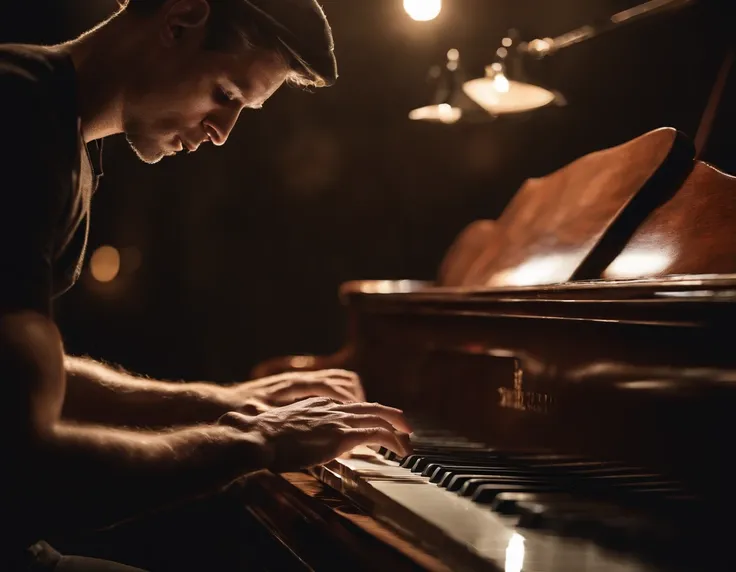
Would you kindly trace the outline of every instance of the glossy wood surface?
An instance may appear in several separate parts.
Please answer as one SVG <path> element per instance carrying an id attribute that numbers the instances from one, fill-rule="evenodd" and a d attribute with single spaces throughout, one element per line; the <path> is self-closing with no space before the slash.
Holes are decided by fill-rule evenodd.
<path id="1" fill-rule="evenodd" d="M 479 258 L 492 256 L 488 253 L 494 249 L 496 245 L 500 244 L 503 238 L 503 234 L 497 223 L 491 220 L 480 220 L 472 223 L 461 232 L 446 253 L 439 270 L 437 280 L 437 286 L 464 286 L 471 285 L 475 277 L 472 271 L 474 266 Z"/>
<path id="2" fill-rule="evenodd" d="M 651 210 L 648 205 L 678 187 L 690 169 L 694 153 L 692 146 L 683 135 L 670 128 L 662 128 L 643 135 L 616 147 L 591 153 L 545 177 L 527 180 L 498 219 L 500 232 L 467 270 L 461 285 L 511 286 L 548 284 L 568 281 L 595 251 L 604 236 L 612 234 L 625 236 L 638 216 Z"/>
<path id="3" fill-rule="evenodd" d="M 306 473 L 286 473 L 278 476 L 268 472 L 261 472 L 241 481 L 229 494 L 245 509 L 247 522 L 260 524 L 264 543 L 269 537 L 277 540 L 277 545 L 265 546 L 260 552 L 255 549 L 247 570 L 307 571 L 312 570 L 350 570 L 370 572 L 382 569 L 400 572 L 450 572 L 449 568 L 435 555 L 422 549 L 396 531 L 374 519 L 341 494 Z"/>
<path id="4" fill-rule="evenodd" d="M 730 176 L 703 162 L 697 162 L 693 170 L 684 183 L 671 197 L 648 216 L 627 243 L 624 249 L 603 272 L 602 279 L 614 279 L 665 276 L 670 274 L 725 273 L 736 273 L 736 177 Z"/>

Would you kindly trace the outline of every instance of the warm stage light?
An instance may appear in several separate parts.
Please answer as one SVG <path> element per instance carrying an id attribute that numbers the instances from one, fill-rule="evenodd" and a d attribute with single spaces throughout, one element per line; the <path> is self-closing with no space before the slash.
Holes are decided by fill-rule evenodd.
<path id="1" fill-rule="evenodd" d="M 417 21 L 429 21 L 434 19 L 440 14 L 442 7 L 442 0 L 404 0 L 403 4 L 405 10 L 410 17 Z"/>
<path id="2" fill-rule="evenodd" d="M 462 90 L 474 101 L 492 115 L 519 113 L 547 106 L 555 101 L 556 97 L 554 93 L 540 86 L 509 80 L 498 63 L 487 67 L 486 77 L 472 80 L 465 83 Z"/>
<path id="3" fill-rule="evenodd" d="M 90 261 L 90 272 L 95 279 L 100 282 L 110 282 L 116 278 L 120 269 L 120 254 L 118 250 L 111 246 L 101 246 L 92 255 Z"/>
<path id="4" fill-rule="evenodd" d="M 409 114 L 410 120 L 418 120 L 436 122 L 451 124 L 460 120 L 462 116 L 462 110 L 447 103 L 435 105 L 430 105 L 412 110 Z"/>

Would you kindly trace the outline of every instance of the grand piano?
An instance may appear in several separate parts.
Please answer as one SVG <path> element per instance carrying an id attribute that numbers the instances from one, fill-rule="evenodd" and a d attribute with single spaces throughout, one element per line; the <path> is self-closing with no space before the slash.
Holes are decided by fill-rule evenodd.
<path id="1" fill-rule="evenodd" d="M 235 496 L 245 509 L 253 543 L 248 570 L 418 570 L 573 571 L 736 570 L 736 554 L 732 549 L 736 503 L 731 444 L 736 399 L 736 179 L 699 160 L 690 141 L 675 129 L 661 128 L 610 149 L 596 151 L 543 178 L 527 180 L 497 221 L 476 221 L 450 247 L 434 282 L 402 281 L 363 281 L 344 284 L 339 292 L 349 321 L 345 345 L 333 355 L 280 357 L 260 364 L 252 375 L 337 367 L 359 372 L 370 399 L 402 408 L 414 424 L 414 454 L 403 459 L 384 449 L 359 448 L 344 457 L 301 473 L 253 475 L 238 485 Z"/>

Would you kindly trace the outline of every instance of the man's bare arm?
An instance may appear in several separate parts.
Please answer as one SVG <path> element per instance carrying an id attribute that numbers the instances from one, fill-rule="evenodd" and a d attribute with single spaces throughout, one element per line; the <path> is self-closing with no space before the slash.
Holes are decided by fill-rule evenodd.
<path id="1" fill-rule="evenodd" d="M 131 426 L 154 428 L 193 425 L 213 422 L 226 412 L 237 409 L 237 405 L 224 389 L 213 384 L 151 380 L 133 375 L 87 358 L 65 355 L 64 362 L 66 377 L 66 393 L 62 415 L 65 420 L 106 425 Z"/>
<path id="2" fill-rule="evenodd" d="M 52 436 L 35 448 L 38 461 L 27 463 L 32 473 L 24 480 L 31 494 L 28 507 L 35 518 L 44 514 L 43 521 L 49 530 L 41 531 L 46 534 L 74 526 L 84 528 L 103 526 L 173 503 L 214 491 L 246 473 L 265 468 L 269 462 L 262 438 L 258 434 L 215 425 L 175 430 L 164 434 L 149 433 L 85 426 L 61 424 L 57 425 Z"/>
<path id="3" fill-rule="evenodd" d="M 4 511 L 11 520 L 21 523 L 28 516 L 27 532 L 33 536 L 51 533 L 61 528 L 99 526 L 177 501 L 209 492 L 248 472 L 268 465 L 268 448 L 259 434 L 223 426 L 205 426 L 163 433 L 139 432 L 70 425 L 60 420 L 65 382 L 61 339 L 53 322 L 34 311 L 0 315 L 0 379 L 3 385 L 3 398 L 0 402 L 0 450 L 7 479 L 2 489 Z"/>
<path id="4" fill-rule="evenodd" d="M 162 428 L 212 422 L 227 412 L 234 411 L 255 415 L 273 407 L 280 407 L 311 396 L 327 397 L 340 401 L 364 401 L 365 397 L 358 376 L 352 372 L 336 369 L 305 372 L 289 372 L 260 379 L 226 386 L 203 382 L 177 382 L 152 380 L 135 376 L 88 358 L 67 356 L 64 360 L 66 375 L 66 393 L 62 415 L 65 420 L 111 426 Z"/>
<path id="5" fill-rule="evenodd" d="M 3 456 L 5 481 L 0 490 L 0 506 L 6 519 L 26 528 L 20 536 L 30 541 L 46 534 L 75 527 L 94 527 L 111 523 L 164 505 L 209 492 L 247 472 L 263 468 L 275 470 L 294 470 L 325 462 L 361 444 L 380 444 L 402 455 L 409 452 L 408 424 L 399 410 L 372 403 L 341 403 L 329 398 L 308 399 L 252 417 L 232 412 L 221 417 L 217 426 L 210 425 L 159 433 L 71 425 L 61 420 L 65 386 L 64 357 L 60 335 L 52 321 L 33 311 L 0 315 L 0 378 L 4 391 L 0 404 L 0 452 Z"/>

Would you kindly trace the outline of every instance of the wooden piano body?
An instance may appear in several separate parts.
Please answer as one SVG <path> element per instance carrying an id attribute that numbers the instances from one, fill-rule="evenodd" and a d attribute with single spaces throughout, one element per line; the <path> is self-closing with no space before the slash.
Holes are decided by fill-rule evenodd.
<path id="1" fill-rule="evenodd" d="M 678 480 L 704 506 L 719 510 L 706 510 L 714 545 L 736 529 L 728 514 L 736 505 L 730 459 L 731 428 L 736 402 L 736 179 L 694 159 L 694 150 L 685 137 L 671 129 L 660 129 L 614 148 L 590 154 L 544 178 L 527 181 L 497 221 L 479 221 L 469 226 L 449 249 L 435 283 L 412 281 L 365 281 L 343 284 L 340 293 L 350 322 L 345 347 L 329 357 L 297 356 L 268 360 L 254 369 L 254 377 L 294 370 L 342 367 L 359 371 L 370 399 L 400 407 L 415 419 L 506 450 L 544 450 L 605 461 L 625 462 Z M 471 563 L 459 563 L 414 531 L 399 530 L 389 513 L 363 503 L 363 515 L 377 532 L 365 535 L 333 511 L 311 514 L 314 526 L 325 531 L 322 552 L 312 540 L 302 562 L 308 569 L 374 568 L 379 546 L 405 558 L 390 569 L 475 569 Z M 309 475 L 265 475 L 252 480 L 250 497 L 248 510 L 295 556 L 306 547 L 285 523 L 305 518 L 320 495 L 341 495 Z M 535 565 L 534 570 L 592 569 L 569 561 Z M 292 521 L 279 519 L 295 507 Z M 712 556 L 720 567 L 725 555 Z"/>

